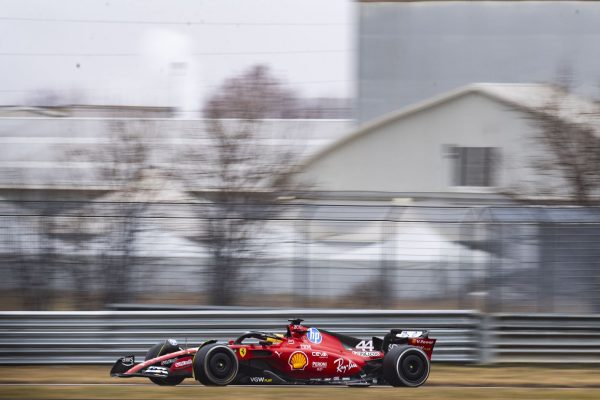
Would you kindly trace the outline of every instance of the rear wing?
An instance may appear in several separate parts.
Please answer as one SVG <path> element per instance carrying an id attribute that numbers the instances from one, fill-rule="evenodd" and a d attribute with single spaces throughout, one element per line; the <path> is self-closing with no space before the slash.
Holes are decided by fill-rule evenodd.
<path id="1" fill-rule="evenodd" d="M 383 340 L 374 337 L 374 345 L 379 348 L 379 350 L 386 353 L 391 349 L 398 346 L 407 345 L 419 348 L 424 352 L 431 361 L 433 349 L 437 339 L 433 339 L 429 338 L 429 330 L 410 330 L 392 329 L 389 333 L 384 336 Z"/>
<path id="2" fill-rule="evenodd" d="M 398 338 L 428 338 L 429 334 L 429 330 L 405 330 L 393 329 L 389 332 L 393 334 Z"/>

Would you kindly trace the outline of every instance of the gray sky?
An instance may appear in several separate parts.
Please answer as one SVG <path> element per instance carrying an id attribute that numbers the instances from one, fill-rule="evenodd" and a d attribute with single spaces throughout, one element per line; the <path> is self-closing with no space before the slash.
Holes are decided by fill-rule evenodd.
<path id="1" fill-rule="evenodd" d="M 82 93 L 86 103 L 153 105 L 177 105 L 192 109 L 222 80 L 256 63 L 270 64 L 276 74 L 307 96 L 352 96 L 354 88 L 354 5 L 351 0 L 50 0 L 0 0 L 0 104 L 18 104 L 33 97 L 41 90 L 52 90 L 67 98 Z"/>

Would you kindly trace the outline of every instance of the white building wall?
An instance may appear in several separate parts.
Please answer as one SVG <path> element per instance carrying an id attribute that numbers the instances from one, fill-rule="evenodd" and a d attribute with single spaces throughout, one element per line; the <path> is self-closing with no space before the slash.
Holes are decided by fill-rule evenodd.
<path id="1" fill-rule="evenodd" d="M 518 183 L 535 179 L 531 165 L 535 145 L 533 124 L 527 119 L 528 113 L 478 93 L 470 93 L 463 96 L 400 118 L 355 137 L 332 148 L 307 164 L 302 172 L 302 179 L 311 182 L 320 190 L 349 191 L 423 192 L 479 192 L 487 189 L 453 186 L 453 176 L 452 159 L 447 156 L 447 145 L 466 147 L 496 147 L 500 149 L 500 164 L 497 170 L 497 182 L 499 187 L 508 188 Z"/>

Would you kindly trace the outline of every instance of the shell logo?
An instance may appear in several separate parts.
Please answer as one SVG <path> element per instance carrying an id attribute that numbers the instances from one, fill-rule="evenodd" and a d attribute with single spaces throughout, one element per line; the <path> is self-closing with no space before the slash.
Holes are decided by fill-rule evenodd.
<path id="1" fill-rule="evenodd" d="M 302 370 L 305 368 L 308 363 L 308 358 L 306 354 L 300 351 L 295 351 L 297 352 L 292 353 L 288 361 L 288 363 L 291 367 L 292 370 Z"/>

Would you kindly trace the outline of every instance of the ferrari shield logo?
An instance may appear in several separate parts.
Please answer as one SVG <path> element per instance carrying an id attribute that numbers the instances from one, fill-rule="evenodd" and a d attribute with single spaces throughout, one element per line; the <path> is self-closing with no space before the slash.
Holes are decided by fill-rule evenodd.
<path id="1" fill-rule="evenodd" d="M 239 353 L 242 358 L 244 358 L 246 354 L 247 350 L 247 349 L 243 347 L 239 349 Z"/>

